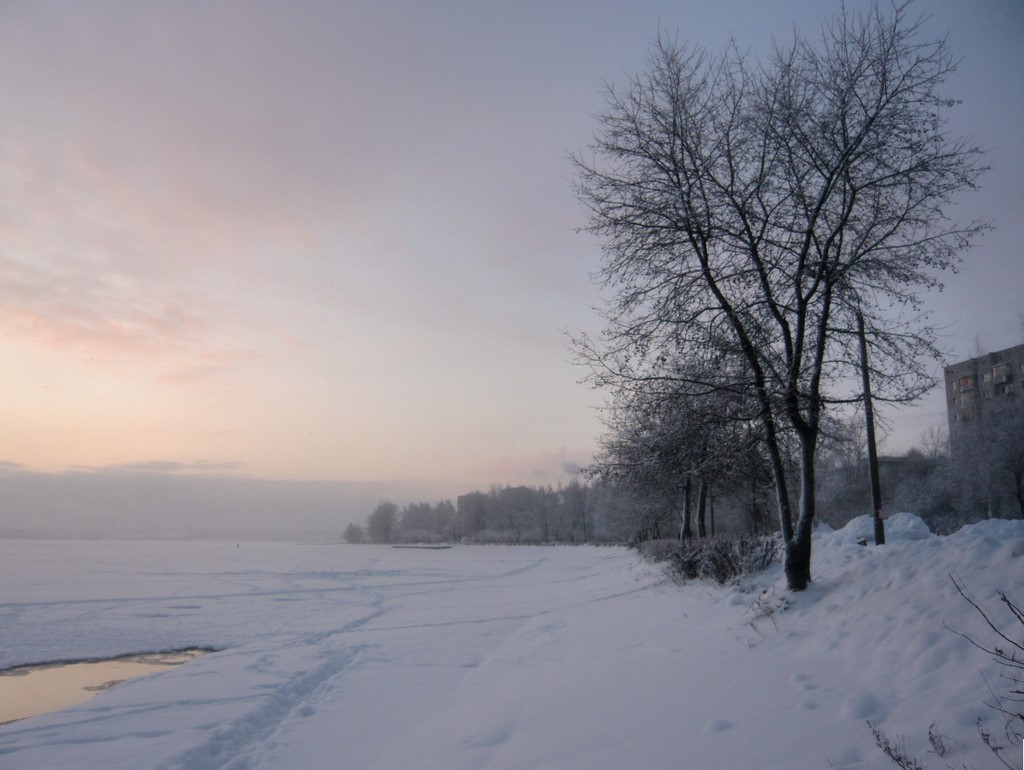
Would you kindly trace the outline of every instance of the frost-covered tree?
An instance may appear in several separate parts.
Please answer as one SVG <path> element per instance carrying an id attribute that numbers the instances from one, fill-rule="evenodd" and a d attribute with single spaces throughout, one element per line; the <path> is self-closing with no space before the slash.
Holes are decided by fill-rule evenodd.
<path id="1" fill-rule="evenodd" d="M 995 457 L 999 464 L 997 477 L 1016 502 L 1018 515 L 1024 520 L 1024 405 L 1018 402 L 1015 407 L 999 427 L 997 434 L 998 450 Z"/>
<path id="2" fill-rule="evenodd" d="M 1010 400 L 1004 396 L 1005 402 L 996 407 L 996 401 L 988 402 L 993 405 L 975 420 L 964 427 L 951 456 L 951 475 L 955 482 L 957 505 L 966 512 L 987 517 L 1024 516 L 1024 400 Z"/>
<path id="3" fill-rule="evenodd" d="M 365 539 L 365 533 L 363 528 L 359 525 L 355 523 L 349 523 L 345 529 L 343 535 L 345 542 L 352 544 L 362 543 Z"/>
<path id="4" fill-rule="evenodd" d="M 435 504 L 427 502 L 410 503 L 401 510 L 397 526 L 397 539 L 409 542 L 439 542 L 452 539 L 456 514 L 454 505 L 448 500 L 442 500 Z"/>
<path id="5" fill-rule="evenodd" d="M 398 520 L 398 506 L 391 502 L 382 501 L 369 516 L 367 523 L 366 532 L 370 541 L 376 543 L 385 543 L 393 541 Z"/>
<path id="6" fill-rule="evenodd" d="M 572 542 L 586 542 L 595 538 L 595 532 L 590 512 L 592 499 L 588 486 L 575 479 L 559 491 L 559 495 L 564 523 L 565 540 Z"/>
<path id="7" fill-rule="evenodd" d="M 604 377 L 604 383 L 614 387 L 612 401 L 605 413 L 607 431 L 601 440 L 598 454 L 587 473 L 607 483 L 620 485 L 653 504 L 644 512 L 652 520 L 638 523 L 637 529 L 667 535 L 669 529 L 660 525 L 665 516 L 679 520 L 678 532 L 682 539 L 708 535 L 707 514 L 714 493 L 745 486 L 752 452 L 756 452 L 759 436 L 752 422 L 757 412 L 742 393 L 742 381 L 726 355 L 718 354 L 712 362 L 671 362 L 664 357 L 656 367 L 637 372 L 621 367 L 615 376 Z"/>
<path id="8" fill-rule="evenodd" d="M 800 591 L 810 583 L 811 532 L 815 514 L 815 458 L 827 407 L 859 399 L 857 315 L 865 317 L 875 399 L 910 400 L 933 382 L 921 360 L 935 351 L 933 331 L 919 314 L 921 291 L 939 286 L 939 273 L 956 265 L 959 254 L 985 226 L 951 221 L 947 214 L 954 195 L 972 186 L 982 170 L 979 150 L 947 132 L 946 113 L 956 103 L 939 93 L 955 63 L 944 41 L 920 41 L 920 24 L 909 17 L 907 3 L 897 3 L 888 13 L 875 6 L 863 14 L 842 10 L 823 26 L 819 42 L 799 35 L 761 62 L 752 62 L 735 44 L 719 55 L 661 38 L 651 53 L 646 72 L 609 91 L 591 154 L 576 156 L 576 190 L 589 215 L 589 230 L 605 241 L 599 280 L 611 293 L 603 338 L 586 349 L 599 351 L 598 365 L 613 370 L 626 359 L 632 372 L 654 365 L 664 355 L 701 358 L 724 338 L 745 363 L 746 390 L 754 402 L 772 472 L 789 588 Z M 799 474 L 793 490 L 786 465 L 786 442 L 792 438 Z"/>
<path id="9" fill-rule="evenodd" d="M 487 527 L 487 495 L 479 490 L 456 497 L 456 513 L 458 536 L 462 538 L 472 538 Z"/>

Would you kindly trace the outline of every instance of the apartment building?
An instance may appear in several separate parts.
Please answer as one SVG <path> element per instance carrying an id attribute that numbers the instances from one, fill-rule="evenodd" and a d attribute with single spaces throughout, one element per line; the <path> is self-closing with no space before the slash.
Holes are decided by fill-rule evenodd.
<path id="1" fill-rule="evenodd" d="M 956 452 L 959 444 L 967 438 L 975 427 L 989 422 L 998 421 L 1001 412 L 1024 399 L 1024 345 L 1020 345 L 947 366 L 944 371 L 951 452 Z"/>

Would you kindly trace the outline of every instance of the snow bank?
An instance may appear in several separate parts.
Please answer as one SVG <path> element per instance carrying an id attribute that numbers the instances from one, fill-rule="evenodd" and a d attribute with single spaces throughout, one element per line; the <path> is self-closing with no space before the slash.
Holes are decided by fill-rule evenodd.
<path id="1" fill-rule="evenodd" d="M 837 532 L 816 533 L 813 586 L 799 595 L 787 594 L 778 568 L 731 590 L 695 583 L 676 586 L 624 548 L 463 546 L 440 552 L 354 546 L 187 543 L 0 542 L 5 579 L 0 586 L 0 666 L 200 645 L 220 650 L 170 672 L 121 685 L 76 708 L 0 727 L 0 767 L 11 768 L 69 767 L 230 769 L 338 767 L 379 768 L 660 768 L 878 768 L 888 766 L 866 724 L 868 719 L 928 764 L 928 725 L 956 739 L 944 764 L 991 767 L 992 757 L 976 738 L 975 721 L 990 714 L 984 677 L 998 674 L 987 657 L 945 626 L 983 635 L 978 614 L 960 597 L 948 576 L 955 575 L 980 602 L 997 610 L 996 592 L 1024 586 L 1024 522 L 983 522 L 946 537 L 930 536 L 910 514 L 887 519 L 888 546 L 857 546 L 857 521 Z"/>
<path id="2" fill-rule="evenodd" d="M 886 543 L 891 543 L 925 539 L 933 536 L 924 520 L 912 513 L 898 513 L 883 519 Z M 825 528 L 819 531 L 819 536 L 830 532 L 829 537 L 835 541 L 845 543 L 856 543 L 862 540 L 874 544 L 874 519 L 868 515 L 862 515 L 851 520 L 842 529 L 835 531 Z"/>

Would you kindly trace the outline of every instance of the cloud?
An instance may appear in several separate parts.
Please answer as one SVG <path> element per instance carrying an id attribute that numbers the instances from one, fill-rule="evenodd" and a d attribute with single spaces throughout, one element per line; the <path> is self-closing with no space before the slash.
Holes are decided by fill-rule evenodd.
<path id="1" fill-rule="evenodd" d="M 190 190 L 163 191 L 159 201 L 128 176 L 121 178 L 82 143 L 63 144 L 49 157 L 45 147 L 0 141 L 0 200 L 18 201 L 18 206 L 0 207 L 0 337 L 23 344 L 40 346 L 82 358 L 163 358 L 165 371 L 181 379 L 219 373 L 240 363 L 258 359 L 275 345 L 286 344 L 287 332 L 275 330 L 261 309 L 269 302 L 256 289 L 281 291 L 281 282 L 260 281 L 265 272 L 257 258 L 269 244 L 303 244 L 302 225 L 292 227 L 279 218 L 252 214 L 253 222 L 217 218 L 211 207 L 187 202 Z"/>
<path id="2" fill-rule="evenodd" d="M 587 143 L 601 99 L 600 79 L 641 68 L 660 16 L 652 10 L 580 15 L 570 4 L 369 3 L 144 5 L 127 12 L 123 3 L 100 0 L 89 5 L 24 3 L 6 6 L 0 30 L 0 95 L 17 107 L 0 118 L 0 327 L 9 382 L 5 423 L 21 426 L 4 444 L 6 457 L 52 467 L 155 456 L 237 457 L 278 475 L 435 476 L 527 483 L 570 478 L 589 452 L 544 452 L 563 443 L 582 448 L 600 427 L 583 404 L 593 400 L 577 383 L 558 329 L 599 325 L 587 306 L 602 303 L 586 275 L 598 266 L 601 243 L 573 232 L 585 216 L 572 196 L 566 153 Z M 993 164 L 1005 168 L 997 192 L 1018 190 L 1012 128 L 1022 102 L 1001 76 L 1014 71 L 1013 25 L 998 24 L 999 45 L 989 45 L 993 23 L 985 14 L 946 14 L 934 20 L 980 40 L 959 71 L 998 99 L 968 114 L 983 143 L 1007 140 Z M 996 347 L 999 338 L 980 323 L 1004 326 L 1019 270 L 1012 262 L 1018 229 L 1011 216 L 994 251 L 1007 255 L 997 286 L 982 286 L 996 263 L 983 253 L 936 307 L 956 297 L 968 341 L 979 330 Z M 770 16 L 722 13 L 721 4 L 703 0 L 688 10 L 691 28 L 717 46 L 730 32 L 763 51 L 772 29 L 789 35 L 790 20 L 818 13 L 809 0 L 790 3 Z M 197 469 L 178 469 L 167 476 L 201 476 Z M 995 215 L 1015 208 L 1008 192 Z"/>
<path id="3" fill-rule="evenodd" d="M 243 463 L 233 462 L 194 461 L 188 462 L 162 460 L 93 467 L 79 467 L 72 470 L 82 472 L 105 474 L 116 476 L 127 473 L 172 474 L 194 473 L 209 474 L 219 474 L 236 472 L 244 468 Z"/>
<path id="4" fill-rule="evenodd" d="M 130 354 L 194 350 L 211 329 L 211 318 L 199 308 L 154 289 L 139 286 L 136 278 L 127 274 L 100 270 L 88 259 L 52 258 L 45 263 L 41 260 L 29 262 L 0 254 L 0 334 L 23 341 L 31 340 L 48 347 L 106 353 L 122 352 Z"/>

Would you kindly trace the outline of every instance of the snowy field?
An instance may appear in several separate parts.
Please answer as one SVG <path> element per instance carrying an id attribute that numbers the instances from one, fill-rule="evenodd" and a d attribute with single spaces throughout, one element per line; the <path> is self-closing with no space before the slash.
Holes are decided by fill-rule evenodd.
<path id="1" fill-rule="evenodd" d="M 668 768 L 721 769 L 894 768 L 876 746 L 867 719 L 903 743 L 927 767 L 998 767 L 975 730 L 980 716 L 1002 737 L 1001 724 L 983 702 L 990 697 L 982 674 L 997 682 L 998 672 L 985 655 L 943 624 L 986 637 L 980 616 L 955 592 L 950 573 L 997 613 L 999 588 L 1024 600 L 1024 522 L 984 522 L 944 538 L 929 535 L 908 518 L 890 522 L 890 544 L 881 548 L 858 547 L 856 526 L 816 537 L 814 585 L 801 595 L 787 595 L 777 569 L 734 588 L 676 584 L 623 548 L 462 546 L 436 551 L 380 547 L 256 543 L 0 541 L 0 666 L 204 646 L 219 650 L 171 671 L 123 683 L 72 709 L 0 726 L 1 768 L 232 768 L 445 768 Z M 933 723 L 950 748 L 944 759 L 929 753 L 928 729 Z M 777 608 L 769 618 L 757 606 Z"/>

